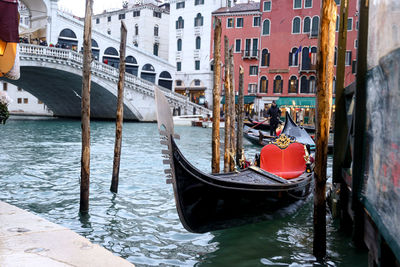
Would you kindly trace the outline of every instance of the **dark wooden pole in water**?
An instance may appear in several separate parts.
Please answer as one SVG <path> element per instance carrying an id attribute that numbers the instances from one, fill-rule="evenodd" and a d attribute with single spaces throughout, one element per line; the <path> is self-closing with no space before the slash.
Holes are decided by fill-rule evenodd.
<path id="1" fill-rule="evenodd" d="M 229 45 L 229 41 L 227 36 L 225 34 L 224 39 L 224 50 L 225 72 L 225 78 L 224 82 L 225 94 L 225 128 L 224 151 L 224 173 L 229 172 L 230 168 L 230 155 L 231 149 L 230 150 L 231 141 L 230 143 L 231 119 L 230 109 L 231 103 L 230 99 L 231 97 L 230 88 L 231 90 L 230 81 L 230 74 Z"/>
<path id="2" fill-rule="evenodd" d="M 220 105 L 221 71 L 221 30 L 221 20 L 215 16 L 214 25 L 214 65 L 213 88 L 213 111 L 212 138 L 212 173 L 220 173 Z"/>
<path id="3" fill-rule="evenodd" d="M 333 177 L 334 181 L 339 182 L 341 179 L 342 174 L 341 172 L 343 163 L 347 149 L 348 139 L 347 141 L 348 130 L 347 117 L 345 103 L 344 85 L 345 71 L 345 58 L 347 38 L 348 4 L 349 0 L 341 0 L 340 11 L 340 22 L 338 38 L 337 66 L 336 71 L 336 81 L 335 102 L 336 112 L 335 110 L 334 143 L 333 168 Z"/>
<path id="4" fill-rule="evenodd" d="M 89 196 L 90 174 L 90 98 L 91 76 L 91 63 L 92 59 L 91 38 L 91 29 L 93 0 L 86 0 L 85 19 L 84 23 L 83 50 L 84 51 L 83 58 L 82 92 L 81 105 L 81 117 L 82 139 L 81 166 L 80 202 L 80 213 L 87 213 L 89 209 Z"/>
<path id="5" fill-rule="evenodd" d="M 239 90 L 238 103 L 238 112 L 237 133 L 237 144 L 236 163 L 239 167 L 243 158 L 244 154 L 243 147 L 243 138 L 244 116 L 244 70 L 242 66 L 239 66 L 239 85 L 238 92 Z"/>
<path id="6" fill-rule="evenodd" d="M 229 70 L 230 76 L 230 111 L 229 109 L 230 115 L 230 128 L 231 126 L 230 133 L 230 154 L 229 169 L 231 172 L 235 170 L 236 140 L 236 132 L 235 128 L 236 122 L 236 117 L 235 96 L 235 89 L 234 68 L 233 45 L 229 50 L 229 64 L 230 72 Z"/>
<path id="7" fill-rule="evenodd" d="M 335 27 L 337 8 L 334 0 L 324 0 L 321 9 L 321 24 L 319 40 L 317 63 L 317 94 L 316 109 L 317 113 L 316 134 L 317 138 L 316 151 L 316 157 L 314 173 L 315 179 L 314 204 L 314 229 L 313 254 L 318 260 L 322 260 L 326 255 L 326 200 L 325 195 L 327 162 L 328 142 L 331 116 L 332 98 L 332 86 L 334 70 Z"/>
<path id="8" fill-rule="evenodd" d="M 120 167 L 120 159 L 121 155 L 122 135 L 123 113 L 124 86 L 125 70 L 126 68 L 125 63 L 126 45 L 127 33 L 127 29 L 125 23 L 121 20 L 121 30 L 120 53 L 120 66 L 119 71 L 118 94 L 117 106 L 116 119 L 116 132 L 114 152 L 114 156 L 112 178 L 111 186 L 110 188 L 111 192 L 116 193 L 118 192 L 119 173 Z"/>

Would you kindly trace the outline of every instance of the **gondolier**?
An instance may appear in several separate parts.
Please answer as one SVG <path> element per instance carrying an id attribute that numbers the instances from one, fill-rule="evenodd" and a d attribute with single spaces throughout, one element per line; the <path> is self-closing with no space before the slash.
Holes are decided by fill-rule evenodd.
<path id="1" fill-rule="evenodd" d="M 276 131 L 278 124 L 280 120 L 281 112 L 279 108 L 276 104 L 275 100 L 273 100 L 272 103 L 271 107 L 268 109 L 267 114 L 270 118 L 270 135 L 272 136 L 276 136 Z"/>

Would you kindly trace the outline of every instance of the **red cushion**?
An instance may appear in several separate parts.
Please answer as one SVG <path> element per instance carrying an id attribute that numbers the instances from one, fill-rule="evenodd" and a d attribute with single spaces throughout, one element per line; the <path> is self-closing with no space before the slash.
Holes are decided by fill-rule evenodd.
<path id="1" fill-rule="evenodd" d="M 279 176 L 286 179 L 290 179 L 295 178 L 299 176 L 306 171 L 306 163 L 304 158 L 305 154 L 304 145 L 297 143 L 292 143 L 285 149 L 281 149 L 277 146 L 273 144 L 269 144 L 263 147 L 260 154 L 260 168 L 264 170 Z"/>

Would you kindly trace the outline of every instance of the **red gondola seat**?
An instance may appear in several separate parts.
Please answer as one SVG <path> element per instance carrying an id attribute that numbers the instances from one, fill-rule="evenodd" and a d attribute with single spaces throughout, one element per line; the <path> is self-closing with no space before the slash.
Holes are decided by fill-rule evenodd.
<path id="1" fill-rule="evenodd" d="M 291 179 L 296 178 L 302 174 L 306 171 L 305 149 L 303 144 L 297 143 L 291 143 L 285 148 L 281 148 L 277 145 L 272 143 L 263 147 L 260 154 L 260 168 L 264 170 L 279 176 L 286 179 Z"/>

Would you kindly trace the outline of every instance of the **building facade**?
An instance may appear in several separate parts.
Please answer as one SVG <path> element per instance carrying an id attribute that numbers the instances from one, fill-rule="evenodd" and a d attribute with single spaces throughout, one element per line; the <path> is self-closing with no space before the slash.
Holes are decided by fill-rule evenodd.
<path id="1" fill-rule="evenodd" d="M 212 16 L 221 18 L 222 26 L 222 36 L 227 35 L 235 50 L 235 66 L 243 65 L 244 69 L 245 94 L 254 96 L 254 108 L 257 113 L 267 108 L 273 99 L 282 107 L 292 108 L 292 114 L 301 113 L 306 122 L 314 115 L 316 84 L 316 66 L 321 0 L 294 0 L 279 2 L 272 0 L 263 0 L 259 3 L 239 4 L 232 8 L 222 8 L 214 12 Z M 357 1 L 351 1 L 349 8 L 349 14 L 347 24 L 347 36 L 345 78 L 345 87 L 355 81 L 355 74 L 358 26 L 357 7 Z M 235 67 L 235 77 L 238 77 L 239 67 Z M 340 0 L 336 0 L 339 15 Z M 335 73 L 336 71 L 337 53 L 335 53 Z M 339 30 L 339 18 L 338 16 L 336 31 Z M 238 79 L 235 79 L 235 87 L 238 88 Z M 258 13 L 255 9 L 258 4 Z"/>
<path id="2" fill-rule="evenodd" d="M 206 103 L 212 103 L 212 87 L 213 89 L 212 65 L 210 60 L 211 42 L 210 29 L 212 29 L 212 12 L 225 5 L 225 1 L 219 0 L 212 0 L 208 1 L 200 0 L 175 0 L 170 1 L 169 42 L 169 62 L 176 65 L 175 81 L 174 88 L 175 92 L 188 96 L 192 102 L 201 104 Z"/>

